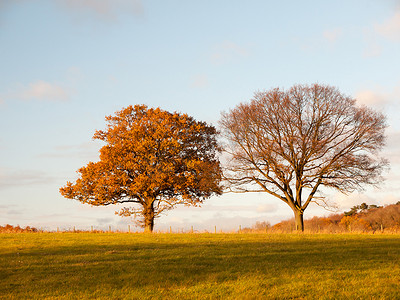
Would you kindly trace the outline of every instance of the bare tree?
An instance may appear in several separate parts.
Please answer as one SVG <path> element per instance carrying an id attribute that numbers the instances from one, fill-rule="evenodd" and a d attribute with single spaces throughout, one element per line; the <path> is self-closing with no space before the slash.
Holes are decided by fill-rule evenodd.
<path id="1" fill-rule="evenodd" d="M 225 151 L 230 155 L 224 175 L 230 189 L 235 192 L 265 192 L 278 198 L 290 206 L 294 213 L 297 230 L 304 231 L 303 213 L 311 202 L 326 206 L 326 199 L 318 192 L 321 186 L 333 188 L 344 193 L 362 189 L 363 185 L 378 184 L 382 179 L 381 174 L 388 162 L 379 156 L 379 150 L 384 146 L 385 138 L 386 119 L 384 115 L 364 106 L 357 106 L 355 99 L 345 96 L 332 86 L 314 84 L 310 86 L 306 85 L 296 85 L 286 91 L 278 88 L 263 92 L 258 92 L 249 103 L 243 103 L 228 112 L 223 114 L 220 123 L 226 143 Z"/>

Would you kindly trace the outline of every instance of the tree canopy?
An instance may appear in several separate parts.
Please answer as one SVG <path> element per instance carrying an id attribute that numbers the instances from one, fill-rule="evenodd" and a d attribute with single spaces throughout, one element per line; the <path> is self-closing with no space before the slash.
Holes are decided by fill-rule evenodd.
<path id="1" fill-rule="evenodd" d="M 321 186 L 329 187 L 345 193 L 360 189 L 365 185 L 378 184 L 381 180 L 381 174 L 388 162 L 379 156 L 379 151 L 384 146 L 385 138 L 386 119 L 384 115 L 365 106 L 358 106 L 355 99 L 342 94 L 335 87 L 316 84 L 310 86 L 306 85 L 296 85 L 286 91 L 278 88 L 263 92 L 258 92 L 250 102 L 240 104 L 229 112 L 223 113 L 220 123 L 226 143 L 225 149 L 229 156 L 229 162 L 224 175 L 232 191 L 239 192 L 255 191 L 268 193 L 287 203 L 294 212 L 297 230 L 304 230 L 303 219 L 304 211 L 312 201 L 323 205 L 325 198 L 318 192 Z"/>
<path id="2" fill-rule="evenodd" d="M 96 162 L 91 162 L 78 170 L 79 176 L 75 183 L 67 182 L 66 186 L 60 188 L 60 193 L 65 197 L 96 206 L 102 206 L 116 204 L 134 204 L 134 207 L 124 207 L 117 213 L 123 216 L 135 216 L 146 231 L 153 231 L 154 219 L 163 211 L 173 208 L 176 204 L 197 205 L 214 194 L 218 195 L 222 193 L 220 183 L 222 173 L 217 155 L 219 148 L 216 138 L 217 132 L 215 127 L 199 121 L 185 114 L 167 112 L 158 108 L 153 109 L 143 105 L 136 105 L 125 108 L 111 116 L 105 117 L 108 124 L 106 130 L 95 131 L 94 139 L 102 140 L 107 144 L 100 149 L 100 160 Z"/>

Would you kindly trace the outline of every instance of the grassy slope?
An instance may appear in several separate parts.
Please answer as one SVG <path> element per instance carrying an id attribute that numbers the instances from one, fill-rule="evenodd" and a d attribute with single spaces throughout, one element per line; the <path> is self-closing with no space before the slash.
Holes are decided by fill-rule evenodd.
<path id="1" fill-rule="evenodd" d="M 398 298 L 400 282 L 400 236 L 394 235 L 295 235 L 231 234 L 130 234 L 50 233 L 28 234 L 0 234 L 0 298 L 114 298 L 225 298 L 373 298 Z"/>

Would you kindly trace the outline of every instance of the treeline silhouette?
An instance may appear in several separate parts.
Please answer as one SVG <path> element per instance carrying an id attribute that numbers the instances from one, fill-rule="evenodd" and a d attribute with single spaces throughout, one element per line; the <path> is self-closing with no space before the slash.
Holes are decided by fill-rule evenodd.
<path id="1" fill-rule="evenodd" d="M 349 211 L 338 214 L 332 214 L 326 217 L 313 217 L 304 221 L 306 232 L 315 233 L 334 233 L 357 232 L 371 233 L 380 232 L 395 233 L 400 232 L 400 201 L 395 204 L 385 206 L 369 205 L 362 203 L 361 205 L 353 206 Z M 244 228 L 242 232 L 265 232 L 286 233 L 295 231 L 295 223 L 294 218 L 283 221 L 271 226 L 269 222 L 258 222 L 250 228 Z"/>

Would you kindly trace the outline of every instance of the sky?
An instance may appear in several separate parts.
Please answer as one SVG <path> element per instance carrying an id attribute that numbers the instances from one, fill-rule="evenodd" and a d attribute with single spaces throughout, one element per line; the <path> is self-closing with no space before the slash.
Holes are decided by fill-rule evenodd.
<path id="1" fill-rule="evenodd" d="M 327 190 L 321 190 L 343 211 L 361 203 L 387 205 L 400 200 L 400 0 L 355 0 L 323 1 L 204 0 L 200 1 L 151 0 L 0 0 L 0 225 L 9 224 L 42 228 L 47 230 L 79 228 L 111 228 L 123 230 L 135 224 L 132 219 L 115 216 L 113 207 L 94 207 L 61 197 L 59 187 L 77 179 L 77 170 L 91 161 L 97 161 L 101 143 L 92 139 L 95 130 L 106 129 L 105 117 L 129 105 L 141 104 L 184 113 L 217 126 L 221 113 L 251 99 L 255 92 L 278 87 L 287 89 L 296 84 L 320 83 L 335 86 L 343 93 L 356 98 L 358 102 L 385 113 L 388 121 L 387 144 L 382 153 L 390 162 L 390 169 L 384 175 L 386 180 L 380 187 L 345 195 Z M 259 221 L 275 223 L 292 217 L 292 211 L 285 203 L 261 193 L 245 194 L 226 194 L 206 200 L 202 207 L 176 207 L 155 221 L 155 230 L 188 230 L 191 226 L 200 231 L 217 229 L 227 231 L 250 226 Z M 332 213 L 312 203 L 305 212 L 305 218 L 328 215 Z"/>

